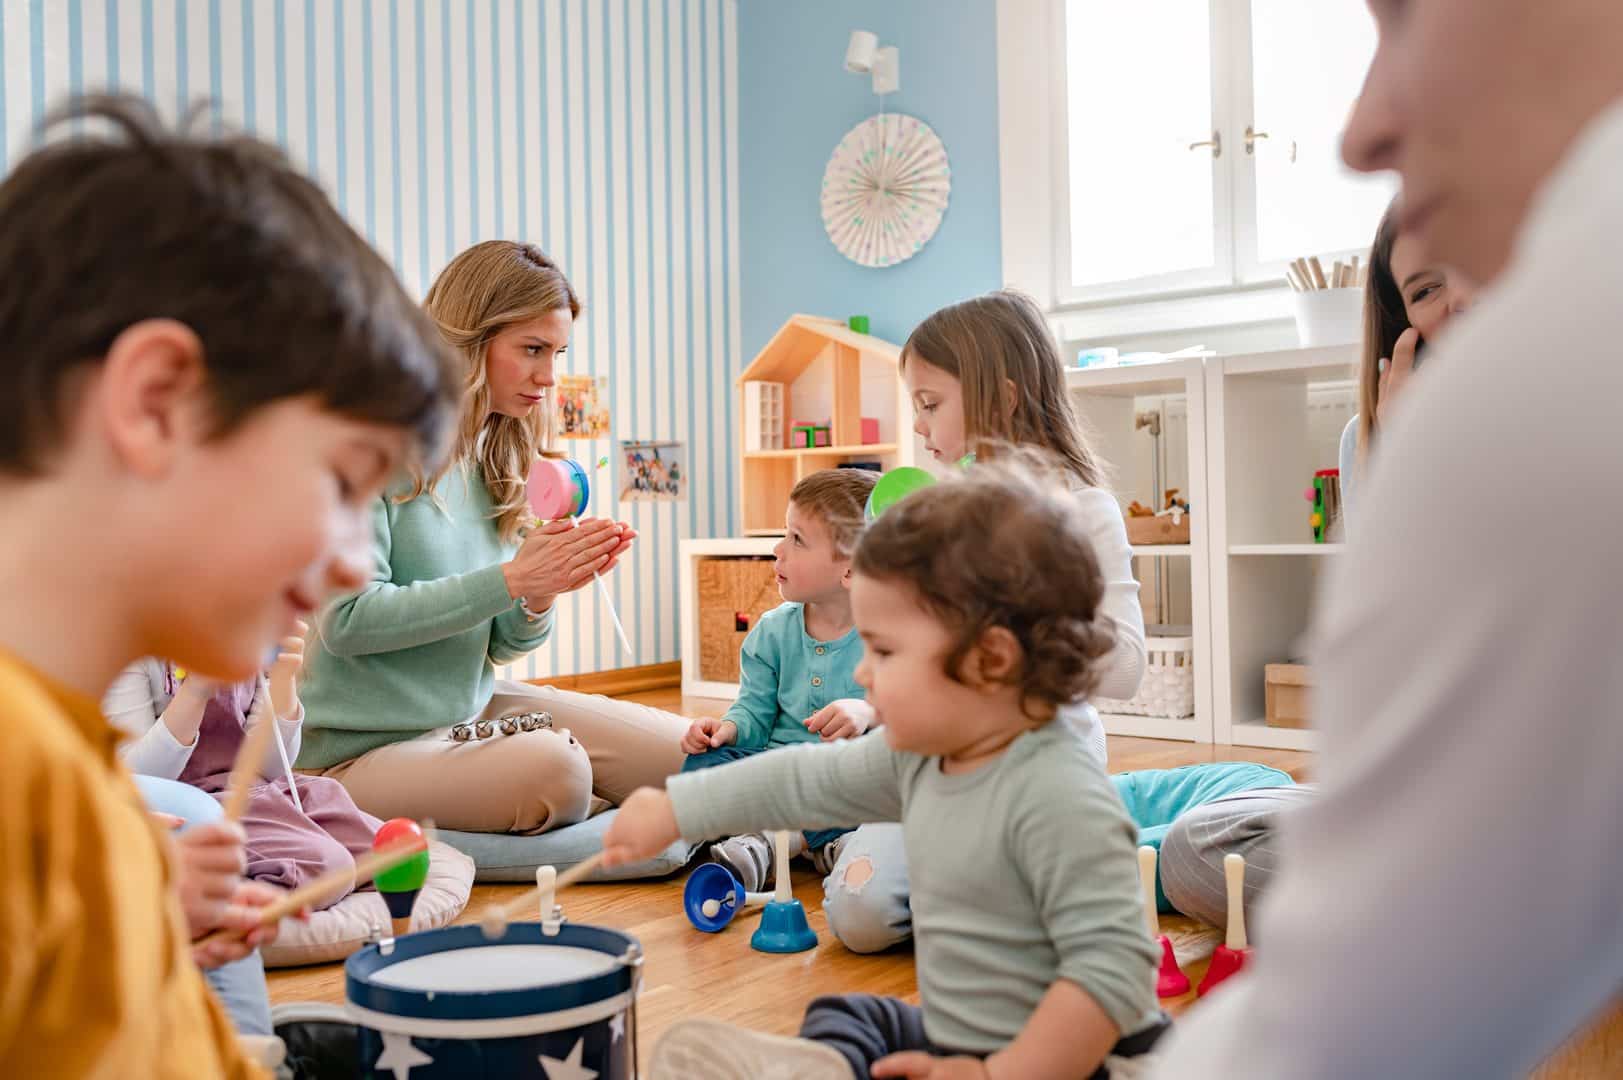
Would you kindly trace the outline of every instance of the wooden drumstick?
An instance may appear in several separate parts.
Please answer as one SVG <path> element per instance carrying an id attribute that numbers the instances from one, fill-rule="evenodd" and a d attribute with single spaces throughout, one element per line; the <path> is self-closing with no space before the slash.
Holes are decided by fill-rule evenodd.
<path id="1" fill-rule="evenodd" d="M 353 869 L 338 868 L 284 895 L 260 910 L 259 926 L 268 926 L 328 897 L 337 891 L 350 886 L 357 887 L 371 880 L 374 876 L 399 864 L 427 848 L 432 836 L 432 828 L 424 830 L 423 839 L 415 838 L 356 857 Z M 223 927 L 200 940 L 199 944 L 242 937 L 242 931 Z"/>
<path id="2" fill-rule="evenodd" d="M 510 902 L 488 910 L 481 919 L 481 928 L 486 937 L 493 940 L 502 936 L 508 922 L 519 920 L 540 901 L 542 891 L 540 887 L 533 887 Z M 584 878 L 597 868 L 605 855 L 601 851 L 558 875 L 551 889 L 556 894 Z"/>
<path id="3" fill-rule="evenodd" d="M 226 821 L 239 821 L 248 804 L 250 789 L 259 772 L 259 766 L 269 749 L 271 736 L 275 729 L 275 709 L 267 687 L 259 720 L 249 724 L 230 771 L 226 795 L 223 804 Z M 249 715 L 250 720 L 255 710 L 250 706 Z"/>

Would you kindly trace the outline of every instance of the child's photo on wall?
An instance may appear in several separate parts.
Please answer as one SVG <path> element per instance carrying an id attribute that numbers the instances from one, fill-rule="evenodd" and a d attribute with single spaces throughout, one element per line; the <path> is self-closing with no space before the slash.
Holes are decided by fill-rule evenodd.
<path id="1" fill-rule="evenodd" d="M 686 469 L 684 444 L 673 442 L 628 442 L 620 443 L 624 470 L 619 497 L 621 501 L 675 502 L 685 498 Z"/>

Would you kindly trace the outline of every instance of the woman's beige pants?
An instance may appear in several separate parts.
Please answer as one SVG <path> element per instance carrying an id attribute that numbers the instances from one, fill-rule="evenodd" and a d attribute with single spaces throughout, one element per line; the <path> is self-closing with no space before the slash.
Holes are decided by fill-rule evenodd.
<path id="1" fill-rule="evenodd" d="M 323 772 L 342 782 L 360 808 L 380 818 L 406 817 L 433 820 L 438 826 L 461 831 L 537 833 L 581 821 L 609 804 L 617 804 L 639 786 L 663 787 L 666 777 L 679 771 L 684 760 L 679 741 L 690 723 L 686 718 L 628 701 L 498 679 L 491 702 L 477 719 L 495 720 L 523 712 L 546 711 L 553 716 L 554 728 L 459 742 L 449 739 L 449 728 L 438 728 L 413 739 L 380 747 Z"/>

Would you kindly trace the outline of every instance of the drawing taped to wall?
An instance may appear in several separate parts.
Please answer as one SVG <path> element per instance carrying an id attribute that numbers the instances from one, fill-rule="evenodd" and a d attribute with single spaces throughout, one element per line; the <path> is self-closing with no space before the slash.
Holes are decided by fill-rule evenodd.
<path id="1" fill-rule="evenodd" d="M 567 439 L 594 439 L 607 437 L 610 429 L 610 417 L 607 405 L 607 378 L 579 375 L 559 375 L 554 392 L 555 407 L 554 428 L 557 437 Z"/>

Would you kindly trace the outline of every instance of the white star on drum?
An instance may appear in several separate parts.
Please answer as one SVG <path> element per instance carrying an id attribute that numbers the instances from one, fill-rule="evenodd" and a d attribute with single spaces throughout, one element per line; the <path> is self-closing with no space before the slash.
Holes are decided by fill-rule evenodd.
<path id="1" fill-rule="evenodd" d="M 614 1016 L 611 1021 L 611 1043 L 625 1038 L 626 1020 L 626 1013 L 621 1013 Z"/>
<path id="2" fill-rule="evenodd" d="M 556 1059 L 543 1054 L 539 1056 L 539 1061 L 548 1080 L 596 1080 L 598 1073 L 581 1065 L 584 1038 L 582 1036 L 576 1043 L 566 1059 L 562 1060 Z"/>
<path id="3" fill-rule="evenodd" d="M 396 1080 L 407 1080 L 412 1067 L 433 1064 L 433 1059 L 412 1044 L 410 1036 L 391 1032 L 381 1032 L 384 1050 L 375 1063 L 374 1069 L 380 1072 L 387 1070 L 392 1071 Z"/>

